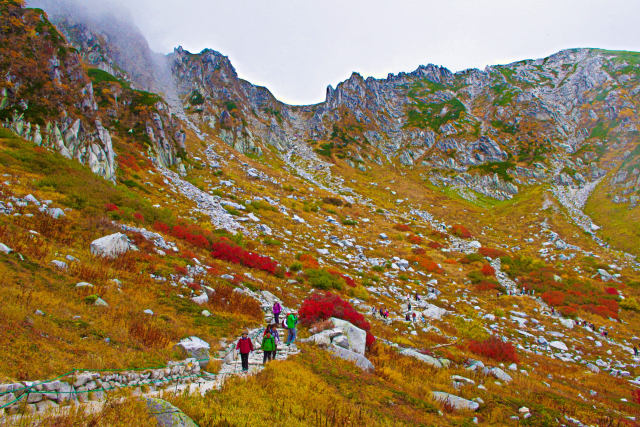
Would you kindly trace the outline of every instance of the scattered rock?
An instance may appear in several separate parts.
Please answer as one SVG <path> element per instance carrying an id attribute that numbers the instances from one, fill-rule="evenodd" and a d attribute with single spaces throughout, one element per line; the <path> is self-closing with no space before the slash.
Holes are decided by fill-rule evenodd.
<path id="1" fill-rule="evenodd" d="M 176 347 L 184 352 L 188 357 L 192 357 L 198 360 L 201 368 L 205 368 L 209 361 L 209 355 L 210 345 L 206 342 L 198 337 L 195 336 L 191 336 L 180 341 L 176 346 Z"/>
<path id="2" fill-rule="evenodd" d="M 340 358 L 354 362 L 357 366 L 363 370 L 374 371 L 374 366 L 366 357 L 361 354 L 357 353 L 335 345 L 330 345 L 328 349 L 331 353 Z"/>
<path id="3" fill-rule="evenodd" d="M 448 393 L 435 391 L 431 393 L 434 399 L 444 404 L 450 405 L 454 410 L 461 411 L 467 410 L 471 411 L 475 411 L 481 407 L 479 403 L 456 396 Z"/>
<path id="4" fill-rule="evenodd" d="M 115 258 L 134 248 L 135 246 L 131 244 L 128 237 L 124 234 L 120 233 L 114 233 L 114 234 L 102 237 L 93 241 L 90 245 L 91 253 L 96 256 L 111 258 Z"/>

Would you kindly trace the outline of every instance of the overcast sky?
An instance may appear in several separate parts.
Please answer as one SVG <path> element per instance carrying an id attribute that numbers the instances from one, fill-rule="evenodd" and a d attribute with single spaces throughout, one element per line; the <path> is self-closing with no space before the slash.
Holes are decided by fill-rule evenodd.
<path id="1" fill-rule="evenodd" d="M 166 54 L 179 44 L 193 53 L 210 47 L 229 56 L 240 76 L 254 83 L 267 86 L 279 100 L 295 104 L 309 104 L 324 100 L 327 85 L 335 85 L 356 70 L 364 76 L 385 77 L 389 73 L 414 70 L 420 64 L 432 63 L 445 66 L 454 71 L 529 58 L 543 57 L 562 49 L 574 47 L 594 47 L 640 51 L 640 0 L 289 0 L 83 0 L 125 8 L 148 39 L 152 49 Z"/>

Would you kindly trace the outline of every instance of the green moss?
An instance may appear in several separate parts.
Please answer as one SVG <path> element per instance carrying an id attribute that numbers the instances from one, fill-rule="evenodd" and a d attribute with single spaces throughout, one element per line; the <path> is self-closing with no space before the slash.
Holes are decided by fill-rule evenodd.
<path id="1" fill-rule="evenodd" d="M 464 104 L 458 99 L 454 97 L 447 101 L 438 103 L 426 103 L 419 101 L 409 107 L 407 114 L 407 120 L 406 127 L 414 127 L 422 129 L 431 129 L 439 133 L 441 126 L 451 121 L 458 120 L 466 110 Z"/>
<path id="2" fill-rule="evenodd" d="M 474 169 L 479 170 L 488 174 L 496 174 L 505 181 L 510 182 L 514 179 L 507 173 L 508 169 L 515 167 L 515 164 L 509 161 L 505 161 L 503 162 L 492 162 L 479 165 L 474 167 Z"/>
<path id="3" fill-rule="evenodd" d="M 327 290 L 333 289 L 340 290 L 344 288 L 345 284 L 344 280 L 340 276 L 335 276 L 325 270 L 317 269 L 309 269 L 305 270 L 305 274 L 308 280 L 310 285 L 316 289 Z"/>

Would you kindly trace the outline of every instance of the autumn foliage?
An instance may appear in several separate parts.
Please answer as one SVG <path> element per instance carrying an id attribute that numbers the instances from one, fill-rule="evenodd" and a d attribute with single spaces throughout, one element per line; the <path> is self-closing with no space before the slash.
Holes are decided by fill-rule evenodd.
<path id="1" fill-rule="evenodd" d="M 472 236 L 470 231 L 465 227 L 464 226 L 459 224 L 456 224 L 452 226 L 452 233 L 456 236 L 462 238 L 469 238 Z"/>
<path id="2" fill-rule="evenodd" d="M 481 273 L 486 276 L 495 276 L 495 270 L 492 266 L 488 264 L 484 264 L 481 269 Z"/>
<path id="3" fill-rule="evenodd" d="M 507 255 L 504 251 L 497 249 L 486 247 L 480 247 L 478 251 L 480 254 L 486 257 L 493 258 L 497 258 Z"/>
<path id="4" fill-rule="evenodd" d="M 518 362 L 518 359 L 515 348 L 511 343 L 504 342 L 499 338 L 495 336 L 493 336 L 483 341 L 477 341 L 473 340 L 469 342 L 469 350 L 476 354 L 477 354 L 496 360 L 501 361 Z"/>
<path id="5" fill-rule="evenodd" d="M 265 271 L 274 275 L 278 266 L 277 262 L 267 256 L 263 256 L 246 250 L 241 247 L 222 241 L 211 244 L 212 250 L 211 255 L 215 258 L 252 268 Z"/>
<path id="6" fill-rule="evenodd" d="M 309 326 L 319 321 L 325 320 L 331 317 L 341 318 L 368 332 L 367 333 L 366 343 L 368 348 L 375 342 L 375 338 L 370 332 L 370 324 L 365 319 L 363 315 L 357 312 L 349 302 L 345 301 L 337 295 L 330 293 L 315 293 L 305 299 L 299 311 L 300 319 L 303 325 Z"/>

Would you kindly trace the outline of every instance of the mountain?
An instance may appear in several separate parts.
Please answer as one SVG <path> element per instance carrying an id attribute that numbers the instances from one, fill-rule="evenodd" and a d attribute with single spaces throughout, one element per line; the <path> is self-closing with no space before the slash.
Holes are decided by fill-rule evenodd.
<path id="1" fill-rule="evenodd" d="M 0 276 L 0 319 L 0 424 L 176 425 L 177 421 L 210 425 L 263 422 L 299 425 L 614 425 L 635 425 L 640 407 L 640 358 L 634 354 L 640 332 L 640 236 L 638 120 L 640 53 L 585 48 L 564 50 L 548 57 L 454 73 L 432 64 L 377 80 L 356 74 L 328 90 L 325 102 L 297 107 L 280 102 L 268 89 L 241 79 L 228 58 L 212 49 L 193 54 L 179 47 L 167 55 L 156 54 L 127 17 L 65 1 L 33 0 L 34 10 L 17 0 L 0 1 L 0 121 Z M 300 315 L 295 345 L 279 343 L 275 361 L 263 366 L 262 335 L 275 303 Z M 233 353 L 238 336 L 247 328 L 256 350 L 249 358 L 249 374 L 242 373 Z"/>

